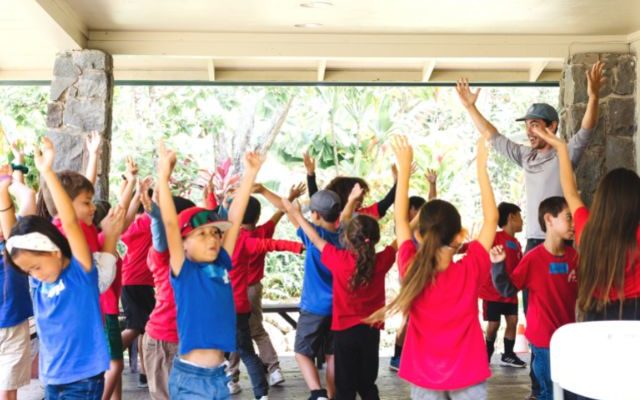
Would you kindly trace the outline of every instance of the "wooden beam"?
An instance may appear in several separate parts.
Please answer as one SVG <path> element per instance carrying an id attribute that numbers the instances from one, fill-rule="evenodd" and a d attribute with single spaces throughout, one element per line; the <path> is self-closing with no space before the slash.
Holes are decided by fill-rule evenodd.
<path id="1" fill-rule="evenodd" d="M 536 82 L 542 73 L 549 63 L 549 61 L 547 60 L 543 60 L 532 63 L 529 69 L 529 82 Z"/>
<path id="2" fill-rule="evenodd" d="M 209 81 L 215 81 L 215 68 L 214 61 L 213 59 L 209 59 L 208 62 L 208 75 Z"/>
<path id="3" fill-rule="evenodd" d="M 420 59 L 481 57 L 486 58 L 518 58 L 565 59 L 570 50 L 574 52 L 592 51 L 597 52 L 612 51 L 628 51 L 627 35 L 590 36 L 586 35 L 484 35 L 370 34 L 246 33 L 156 32 L 110 31 L 90 31 L 88 45 L 92 48 L 100 49 L 115 55 L 158 55 L 196 57 L 233 58 L 255 57 L 284 58 L 288 57 L 317 59 L 348 58 L 411 58 Z"/>
<path id="4" fill-rule="evenodd" d="M 86 25 L 64 0 L 35 0 L 40 9 L 50 21 L 53 28 L 62 32 L 66 36 L 67 40 L 59 45 L 58 51 L 62 50 L 81 49 L 87 48 L 87 44 L 89 35 L 89 31 Z"/>
<path id="5" fill-rule="evenodd" d="M 436 64 L 436 60 L 428 60 L 424 65 L 422 71 L 422 82 L 428 82 L 432 74 Z"/>
<path id="6" fill-rule="evenodd" d="M 326 60 L 321 60 L 318 65 L 317 74 L 317 81 L 321 82 L 324 81 L 325 77 L 326 68 L 327 62 Z"/>

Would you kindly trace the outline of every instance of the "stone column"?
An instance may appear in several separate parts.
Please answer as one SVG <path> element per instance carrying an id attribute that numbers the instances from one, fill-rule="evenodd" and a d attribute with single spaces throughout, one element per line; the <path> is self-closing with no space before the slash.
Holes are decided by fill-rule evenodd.
<path id="1" fill-rule="evenodd" d="M 605 74 L 607 81 L 600 93 L 599 116 L 593 140 L 584 154 L 576 171 L 578 186 L 586 203 L 590 204 L 600 178 L 609 170 L 620 167 L 637 170 L 635 144 L 634 140 L 638 140 L 636 117 L 636 55 L 627 53 L 583 53 L 573 55 L 564 66 L 560 86 L 560 133 L 566 140 L 575 134 L 580 127 L 587 103 L 587 81 L 585 73 L 596 61 L 601 60 L 605 62 Z"/>
<path id="2" fill-rule="evenodd" d="M 85 172 L 88 159 L 88 151 L 85 145 L 85 138 L 91 131 L 97 131 L 104 139 L 98 169 L 98 179 L 95 186 L 97 199 L 108 199 L 108 182 L 112 113 L 113 83 L 113 63 L 111 55 L 98 50 L 75 50 L 58 53 L 55 61 L 47 114 L 48 136 L 56 146 L 57 153 L 54 168 L 57 171 L 68 169 L 80 172 Z"/>

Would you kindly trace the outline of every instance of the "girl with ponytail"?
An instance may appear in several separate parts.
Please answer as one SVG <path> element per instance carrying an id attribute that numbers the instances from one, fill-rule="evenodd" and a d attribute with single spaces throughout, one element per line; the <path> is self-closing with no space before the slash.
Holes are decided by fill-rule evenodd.
<path id="1" fill-rule="evenodd" d="M 400 364 L 399 376 L 412 384 L 412 399 L 445 398 L 458 395 L 462 398 L 487 399 L 486 381 L 490 374 L 481 326 L 478 317 L 478 289 L 489 273 L 491 264 L 489 254 L 497 228 L 498 214 L 486 167 L 488 155 L 483 139 L 478 143 L 477 170 L 483 209 L 484 222 L 477 239 L 470 243 L 466 254 L 460 261 L 454 262 L 453 258 L 465 237 L 459 213 L 453 205 L 443 200 L 431 200 L 421 208 L 417 228 L 415 234 L 418 244 L 413 241 L 414 236 L 406 211 L 409 207 L 408 190 L 413 151 L 405 136 L 395 137 L 392 144 L 397 160 L 399 172 L 395 203 L 395 219 L 397 240 L 400 245 L 398 252 L 398 265 L 402 279 L 400 294 L 389 304 L 375 313 L 367 320 L 371 322 L 381 321 L 393 314 L 400 313 L 409 316 L 409 323 Z"/>
<path id="2" fill-rule="evenodd" d="M 385 304 L 385 276 L 395 262 L 396 247 L 395 242 L 388 246 L 382 252 L 376 253 L 375 248 L 380 239 L 380 231 L 378 223 L 374 218 L 364 215 L 357 215 L 348 221 L 343 232 L 344 249 L 339 249 L 321 238 L 313 227 L 300 213 L 298 209 L 283 198 L 288 214 L 298 222 L 305 233 L 321 253 L 321 261 L 333 274 L 333 298 L 331 328 L 334 334 L 334 343 L 336 400 L 348 399 L 355 400 L 357 392 L 362 399 L 379 399 L 378 390 L 375 383 L 378 373 L 380 330 L 383 324 L 362 322 L 371 313 Z M 354 208 L 363 190 L 356 184 L 348 198 L 346 209 Z"/>

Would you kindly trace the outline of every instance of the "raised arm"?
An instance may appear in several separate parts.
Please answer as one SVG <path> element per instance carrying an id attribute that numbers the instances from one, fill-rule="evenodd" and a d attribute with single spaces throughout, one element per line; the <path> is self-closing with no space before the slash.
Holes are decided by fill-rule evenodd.
<path id="1" fill-rule="evenodd" d="M 132 157 L 128 156 L 126 160 L 126 170 L 125 174 L 126 182 L 124 188 L 120 194 L 119 204 L 125 212 L 124 225 L 125 230 L 133 221 L 140 203 L 139 200 L 139 192 L 134 197 L 134 191 L 138 183 L 138 168 L 137 164 Z M 130 209 L 134 207 L 129 207 L 135 203 L 135 211 Z"/>
<path id="2" fill-rule="evenodd" d="M 316 160 L 310 156 L 307 150 L 303 155 L 303 160 L 307 174 L 307 185 L 310 197 L 318 191 L 315 172 L 316 164 Z"/>
<path id="3" fill-rule="evenodd" d="M 286 199 L 283 198 L 282 201 L 285 208 L 288 214 L 291 218 L 296 220 L 302 229 L 309 239 L 321 253 L 328 242 L 323 239 L 319 235 L 316 230 L 304 217 L 301 212 L 298 204 L 294 205 Z"/>
<path id="4" fill-rule="evenodd" d="M 86 272 L 91 272 L 93 261 L 88 245 L 78 221 L 70 198 L 62 186 L 52 167 L 55 156 L 55 149 L 53 144 L 48 137 L 44 137 L 40 148 L 36 148 L 34 156 L 37 169 L 39 170 L 50 192 L 64 231 L 68 240 L 72 253 Z"/>
<path id="5" fill-rule="evenodd" d="M 601 87 L 607 81 L 603 74 L 604 66 L 605 65 L 602 61 L 598 61 L 586 72 L 588 97 L 587 107 L 581 123 L 582 129 L 589 130 L 593 129 L 596 125 L 598 118 L 598 110 L 599 92 Z"/>
<path id="6" fill-rule="evenodd" d="M 170 253 L 170 264 L 173 275 L 177 277 L 180 273 L 185 259 L 181 234 L 176 210 L 169 185 L 169 181 L 176 162 L 176 153 L 166 148 L 163 142 L 161 142 L 158 149 L 159 156 L 158 165 L 158 177 L 157 188 L 159 205 L 167 239 L 168 248 Z"/>
<path id="7" fill-rule="evenodd" d="M 254 152 L 248 152 L 245 156 L 245 168 L 240 185 L 234 196 L 233 201 L 229 210 L 229 221 L 232 225 L 230 229 L 226 232 L 223 243 L 224 248 L 229 255 L 233 254 L 243 218 L 256 177 L 265 159 L 264 155 Z"/>
<path id="8" fill-rule="evenodd" d="M 568 145 L 560 138 L 548 129 L 537 128 L 533 132 L 543 140 L 552 146 L 557 152 L 560 170 L 560 180 L 564 196 L 566 200 L 570 210 L 573 215 L 577 209 L 584 206 L 584 204 L 579 194 L 575 180 L 573 171 L 572 162 L 569 153 Z"/>
<path id="9" fill-rule="evenodd" d="M 456 88 L 460 101 L 463 106 L 467 111 L 471 118 L 476 128 L 485 139 L 491 139 L 494 135 L 498 133 L 497 129 L 480 113 L 476 106 L 476 102 L 481 89 L 479 88 L 474 92 L 470 90 L 468 79 L 462 78 L 457 81 Z"/>
<path id="10" fill-rule="evenodd" d="M 354 212 L 355 214 L 357 200 L 364 194 L 364 190 L 357 182 L 353 187 L 349 195 L 347 202 L 340 215 L 340 222 L 344 224 L 345 223 L 352 219 Z"/>
<path id="11" fill-rule="evenodd" d="M 24 164 L 24 154 L 22 150 L 22 145 L 21 141 L 16 141 L 18 142 L 11 143 L 11 147 L 12 153 L 14 157 L 13 162 L 14 169 L 12 174 L 14 183 L 19 183 L 24 184 L 25 180 L 24 178 L 26 167 Z"/>
<path id="12" fill-rule="evenodd" d="M 477 239 L 480 244 L 488 251 L 492 248 L 497 228 L 499 216 L 495 201 L 493 192 L 487 170 L 488 149 L 484 138 L 478 139 L 477 150 L 477 170 L 478 182 L 480 189 L 483 217 L 483 224 L 481 228 Z"/>
<path id="13" fill-rule="evenodd" d="M 85 139 L 89 155 L 86 172 L 85 173 L 86 178 L 93 184 L 95 185 L 97 178 L 97 174 L 98 164 L 101 146 L 102 142 L 102 138 L 98 132 L 94 131 Z"/>
<path id="14" fill-rule="evenodd" d="M 437 182 L 438 174 L 436 170 L 432 169 L 427 169 L 427 172 L 425 173 L 425 177 L 429 183 L 429 189 L 428 200 L 432 200 L 436 198 L 437 198 Z"/>
<path id="15" fill-rule="evenodd" d="M 12 229 L 16 223 L 15 209 L 9 192 L 9 187 L 12 181 L 12 169 L 10 165 L 0 166 L 0 227 L 5 241 L 9 236 Z"/>
<path id="16" fill-rule="evenodd" d="M 294 185 L 290 188 L 288 199 L 291 203 L 297 199 L 301 196 L 306 192 L 306 185 L 303 183 L 298 183 L 300 184 Z M 276 226 L 285 214 L 282 210 L 278 209 L 271 218 L 271 220 Z M 281 200 L 279 202 L 283 207 Z"/>
<path id="17" fill-rule="evenodd" d="M 396 157 L 396 161 L 398 168 L 398 175 L 397 186 L 395 195 L 394 216 L 397 241 L 401 244 L 406 241 L 413 239 L 412 232 L 408 215 L 409 205 L 409 198 L 408 194 L 411 171 L 411 167 L 413 158 L 413 150 L 411 146 L 408 142 L 406 136 L 396 136 L 392 138 L 392 147 Z"/>

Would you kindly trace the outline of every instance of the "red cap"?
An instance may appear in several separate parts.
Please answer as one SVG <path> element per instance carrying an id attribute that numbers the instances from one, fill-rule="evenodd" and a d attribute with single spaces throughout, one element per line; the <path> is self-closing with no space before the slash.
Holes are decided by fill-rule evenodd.
<path id="1" fill-rule="evenodd" d="M 221 218 L 216 212 L 200 207 L 191 207 L 182 211 L 178 216 L 178 220 L 181 236 L 184 238 L 195 229 L 210 226 L 215 226 L 223 232 L 227 230 L 231 227 L 231 223 Z M 206 218 L 202 219 L 204 223 L 198 223 L 195 227 L 192 221 L 193 217 L 201 213 L 206 214 Z"/>

